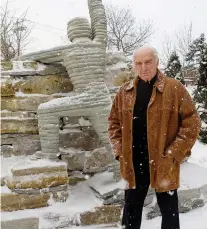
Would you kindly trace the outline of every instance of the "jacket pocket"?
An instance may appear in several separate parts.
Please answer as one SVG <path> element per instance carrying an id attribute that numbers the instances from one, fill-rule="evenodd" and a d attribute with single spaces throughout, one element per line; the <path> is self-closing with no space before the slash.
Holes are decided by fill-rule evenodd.
<path id="1" fill-rule="evenodd" d="M 158 173 L 158 180 L 159 186 L 163 188 L 167 188 L 169 186 L 175 185 L 179 185 L 180 169 L 180 165 L 174 158 L 167 156 L 163 156 L 159 159 L 161 160 L 159 164 Z"/>

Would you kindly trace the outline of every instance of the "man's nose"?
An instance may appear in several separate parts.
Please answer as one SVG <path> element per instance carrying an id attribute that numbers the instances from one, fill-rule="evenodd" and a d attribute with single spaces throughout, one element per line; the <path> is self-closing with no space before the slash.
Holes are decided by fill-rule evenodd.
<path id="1" fill-rule="evenodd" d="M 142 70 L 146 70 L 147 67 L 145 63 L 143 63 L 142 66 Z"/>

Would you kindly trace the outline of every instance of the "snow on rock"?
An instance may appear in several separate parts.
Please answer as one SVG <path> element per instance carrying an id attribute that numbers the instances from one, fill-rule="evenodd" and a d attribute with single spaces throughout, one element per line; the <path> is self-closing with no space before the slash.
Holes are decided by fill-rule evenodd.
<path id="1" fill-rule="evenodd" d="M 91 126 L 91 123 L 87 120 L 82 117 L 78 119 L 78 121 L 80 125 L 80 126 L 85 127 Z"/>
<path id="2" fill-rule="evenodd" d="M 65 225 L 69 226 L 73 221 L 78 221 L 79 214 L 86 211 L 92 211 L 95 207 L 102 206 L 102 202 L 100 199 L 96 198 L 92 190 L 88 186 L 86 182 L 84 182 L 77 185 L 69 191 L 69 197 L 65 203 L 57 202 L 48 207 L 35 209 L 30 209 L 12 212 L 2 212 L 1 214 L 2 220 L 8 220 L 27 217 L 31 216 L 35 216 L 40 218 L 40 229 L 55 228 L 61 225 Z"/>
<path id="3" fill-rule="evenodd" d="M 46 66 L 44 64 L 36 62 L 28 61 L 12 61 L 12 69 L 10 70 L 2 70 L 1 72 L 2 76 L 15 75 L 23 76 L 26 75 L 33 75 L 37 74 L 46 69 Z"/>
<path id="4" fill-rule="evenodd" d="M 20 163 L 25 160 L 26 160 L 27 157 L 25 156 L 14 156 L 6 158 L 5 159 L 2 155 L 1 158 L 1 170 L 0 177 L 4 177 L 8 176 L 8 174 L 9 168 L 14 167 L 15 167 L 16 164 Z"/>
<path id="5" fill-rule="evenodd" d="M 103 173 L 97 174 L 93 177 L 87 181 L 88 185 L 90 186 L 102 195 L 103 195 L 118 189 L 120 190 L 124 190 L 126 186 L 126 182 L 124 180 L 120 180 L 120 181 L 116 183 L 113 178 L 113 173 L 105 172 Z"/>
<path id="6" fill-rule="evenodd" d="M 6 194 L 11 193 L 11 190 L 6 186 L 1 186 L 0 189 L 0 193 L 2 194 Z"/>
<path id="7" fill-rule="evenodd" d="M 42 97 L 48 97 L 48 95 L 42 94 L 26 94 L 20 91 L 16 92 L 15 91 L 15 96 L 18 97 L 31 97 L 35 96 Z"/>
<path id="8" fill-rule="evenodd" d="M 187 90 L 191 96 L 192 97 L 193 97 L 193 93 L 196 88 L 196 86 L 189 86 L 185 88 L 187 89 Z"/>
<path id="9" fill-rule="evenodd" d="M 67 168 L 67 164 L 64 162 L 60 161 L 56 162 L 58 161 L 52 161 L 48 159 L 35 160 L 31 160 L 30 157 L 31 156 L 27 156 L 26 158 L 25 156 L 25 160 L 23 160 L 17 164 L 16 162 L 15 165 L 11 166 L 10 167 L 10 168 L 14 167 L 16 169 L 18 168 L 20 170 L 39 167 L 53 167 L 62 166 L 60 167 L 64 166 L 66 168 Z"/>

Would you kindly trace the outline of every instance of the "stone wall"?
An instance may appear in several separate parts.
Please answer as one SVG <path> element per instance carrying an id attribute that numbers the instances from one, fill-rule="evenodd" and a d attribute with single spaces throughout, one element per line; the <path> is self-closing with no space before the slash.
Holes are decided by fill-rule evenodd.
<path id="1" fill-rule="evenodd" d="M 37 109 L 40 104 L 51 100 L 55 98 L 63 97 L 73 95 L 73 86 L 67 73 L 66 69 L 62 66 L 61 62 L 57 63 L 43 63 L 34 60 L 28 61 L 23 61 L 3 62 L 1 68 L 2 79 L 1 90 L 1 136 L 2 140 L 1 145 L 1 154 L 5 157 L 24 155 L 30 155 L 41 150 L 40 145 L 40 141 L 38 133 L 38 124 Z M 70 154 L 70 149 L 77 149 L 83 151 L 82 155 L 88 155 L 88 151 L 94 151 L 97 147 L 101 147 L 100 142 L 96 133 L 91 126 L 80 123 L 81 115 L 77 117 L 64 117 L 60 119 L 60 128 L 59 132 L 60 136 L 60 150 L 63 152 L 67 152 L 67 158 L 76 158 Z M 125 57 L 120 53 L 107 53 L 107 69 L 106 82 L 109 87 L 112 100 L 120 85 L 113 86 L 113 80 L 118 73 L 127 71 L 128 67 Z M 86 165 L 80 164 L 81 158 L 78 163 L 82 170 Z M 103 157 L 103 153 L 100 149 L 100 157 Z M 74 159 L 74 164 L 77 165 L 76 159 Z M 39 59 L 37 55 L 35 59 Z"/>
<path id="2" fill-rule="evenodd" d="M 61 63 L 51 63 L 47 64 L 36 61 L 15 61 L 11 62 L 3 62 L 1 67 L 2 72 L 1 89 L 1 155 L 6 160 L 13 156 L 30 156 L 41 150 L 38 126 L 37 108 L 41 104 L 49 101 L 55 98 L 65 97 L 69 97 L 75 93 L 69 76 L 66 70 Z M 80 182 L 87 180 L 84 174 L 92 175 L 101 169 L 105 171 L 110 162 L 110 157 L 90 123 L 88 119 L 79 113 L 77 117 L 60 117 L 59 128 L 59 149 L 61 153 L 61 159 L 66 165 L 65 174 L 59 174 L 52 172 L 45 174 L 37 168 L 36 181 L 32 172 L 28 168 L 25 170 L 28 174 L 20 175 L 12 174 L 11 167 L 13 164 L 4 165 L 4 173 L 1 178 L 1 186 L 3 186 L 5 192 L 1 194 L 3 211 L 11 211 L 48 206 L 51 196 L 56 201 L 65 201 L 67 197 L 68 191 L 64 189 L 69 185 L 73 186 Z M 112 57 L 107 63 L 108 70 L 107 74 L 110 73 L 110 68 L 116 65 L 116 71 L 109 76 L 115 76 L 116 73 L 125 69 L 118 69 L 117 66 L 121 59 L 116 56 L 114 61 Z M 112 99 L 119 88 L 112 85 L 112 81 L 108 80 L 108 84 Z M 26 163 L 27 167 L 29 162 L 33 167 L 35 162 L 31 161 L 28 157 L 18 157 L 18 163 Z M 28 182 L 21 182 L 22 177 Z M 41 192 L 47 190 L 44 194 Z M 15 169 L 20 165 L 18 164 Z"/>
<path id="3" fill-rule="evenodd" d="M 51 100 L 55 98 L 63 97 L 72 95 L 73 91 L 73 85 L 72 85 L 65 69 L 61 64 L 52 64 L 48 65 L 35 62 L 26 62 L 19 62 L 3 63 L 2 66 L 1 102 L 1 136 L 2 140 L 1 145 L 2 149 L 1 154 L 6 157 L 13 155 L 30 155 L 40 150 L 40 141 L 38 133 L 38 120 L 36 111 L 40 104 Z M 84 150 L 93 150 L 100 144 L 99 140 L 94 130 L 89 127 L 85 128 L 81 127 L 78 121 L 81 116 L 73 118 L 65 117 L 60 120 L 60 148 L 78 148 Z M 67 126 L 64 129 L 63 126 Z"/>

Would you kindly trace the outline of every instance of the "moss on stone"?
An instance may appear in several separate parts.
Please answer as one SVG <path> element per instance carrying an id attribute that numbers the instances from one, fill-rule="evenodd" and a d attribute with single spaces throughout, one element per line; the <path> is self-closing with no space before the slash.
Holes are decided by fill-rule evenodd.
<path id="1" fill-rule="evenodd" d="M 13 69 L 13 65 L 12 62 L 8 61 L 3 61 L 2 63 L 1 61 L 2 69 L 2 70 L 7 71 L 12 70 Z"/>

